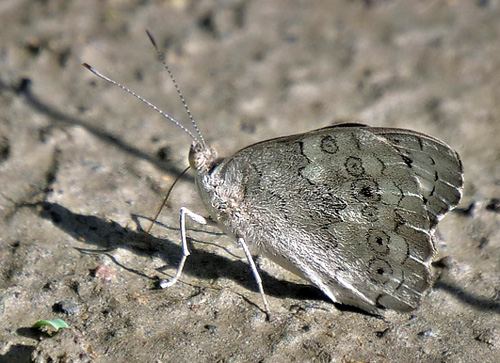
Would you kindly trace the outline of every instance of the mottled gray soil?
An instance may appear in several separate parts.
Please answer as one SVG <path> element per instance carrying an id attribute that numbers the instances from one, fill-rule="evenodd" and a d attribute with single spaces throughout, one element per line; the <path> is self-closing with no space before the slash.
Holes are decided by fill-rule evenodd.
<path id="1" fill-rule="evenodd" d="M 500 202 L 500 143 L 500 0 L 440 0 L 228 1 L 56 0 L 52 1 L 2 0 L 0 6 L 0 297 L 0 362 L 15 362 L 245 362 L 495 362 L 500 358 Z M 330 303 L 317 289 L 265 259 L 258 260 L 274 319 L 266 322 L 260 297 L 242 251 L 215 228 L 192 226 L 193 252 L 179 283 L 163 291 L 155 288 L 158 277 L 170 277 L 181 255 L 177 212 L 182 205 L 204 214 L 190 175 L 177 185 L 149 239 L 142 236 L 169 186 L 187 164 L 189 137 L 132 97 L 98 79 L 80 65 L 85 61 L 146 97 L 179 120 L 188 120 L 182 104 L 145 34 L 146 27 L 155 35 L 207 140 L 223 156 L 263 139 L 311 130 L 343 121 L 357 121 L 376 126 L 409 128 L 440 138 L 458 151 L 464 163 L 466 184 L 460 210 L 451 213 L 440 223 L 437 234 L 438 259 L 446 257 L 435 270 L 435 286 L 424 298 L 420 308 L 409 314 L 391 312 L 383 319 Z M 29 328 L 39 319 L 63 318 L 71 327 L 52 336 Z"/>

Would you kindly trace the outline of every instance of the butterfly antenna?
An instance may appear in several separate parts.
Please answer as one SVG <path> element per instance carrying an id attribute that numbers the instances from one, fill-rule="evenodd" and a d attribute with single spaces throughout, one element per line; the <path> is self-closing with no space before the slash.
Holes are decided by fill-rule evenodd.
<path id="1" fill-rule="evenodd" d="M 150 32 L 147 29 L 146 32 L 149 38 L 157 53 L 158 57 L 164 66 L 167 71 L 182 102 L 192 124 L 198 135 L 200 140 L 203 147 L 206 147 L 205 141 L 194 119 L 186 102 L 182 93 L 179 88 L 175 78 L 168 65 L 166 62 L 164 53 L 160 51 L 155 40 Z"/>
<path id="2" fill-rule="evenodd" d="M 200 139 L 202 145 L 205 145 L 202 138 L 199 139 L 192 134 L 189 130 L 177 121 L 172 117 L 164 112 L 156 106 L 138 94 L 117 82 L 105 76 L 99 72 L 93 67 L 86 63 L 81 64 L 95 75 L 100 78 L 120 88 L 134 97 L 141 101 L 167 119 L 180 128 L 190 136 L 196 143 L 200 143 Z"/>

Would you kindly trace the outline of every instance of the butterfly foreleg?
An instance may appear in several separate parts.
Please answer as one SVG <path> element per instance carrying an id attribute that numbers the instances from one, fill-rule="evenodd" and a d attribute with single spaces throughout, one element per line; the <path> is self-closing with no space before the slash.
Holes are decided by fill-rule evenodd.
<path id="1" fill-rule="evenodd" d="M 169 287 L 175 284 L 182 273 L 184 266 L 186 260 L 190 253 L 187 243 L 186 230 L 186 216 L 190 217 L 194 221 L 198 223 L 203 225 L 207 224 L 207 220 L 202 216 L 195 213 L 184 207 L 180 208 L 180 227 L 182 247 L 182 257 L 175 274 L 173 277 L 167 280 L 162 280 L 160 283 L 160 288 L 164 288 Z"/>

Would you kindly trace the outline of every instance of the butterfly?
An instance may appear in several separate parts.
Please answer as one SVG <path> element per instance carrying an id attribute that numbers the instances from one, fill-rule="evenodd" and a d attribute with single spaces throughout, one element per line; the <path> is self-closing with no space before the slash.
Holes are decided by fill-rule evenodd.
<path id="1" fill-rule="evenodd" d="M 461 200 L 463 185 L 463 168 L 459 155 L 442 141 L 422 133 L 404 129 L 371 127 L 356 123 L 340 124 L 304 133 L 267 140 L 249 146 L 226 158 L 218 158 L 216 151 L 207 144 L 192 117 L 174 78 L 149 31 L 149 37 L 169 74 L 194 126 L 195 134 L 139 95 L 103 75 L 88 64 L 83 65 L 99 77 L 121 88 L 154 109 L 189 135 L 192 140 L 188 160 L 193 170 L 199 194 L 212 220 L 227 234 L 234 237 L 243 249 L 257 283 L 266 313 L 270 312 L 261 278 L 252 256 L 259 253 L 319 287 L 333 302 L 354 306 L 371 313 L 380 314 L 386 309 L 409 311 L 418 307 L 424 293 L 431 285 L 431 263 L 436 253 L 434 231 L 439 220 Z M 207 224 L 206 218 L 184 207 L 180 211 L 181 236 L 183 255 L 175 275 L 169 280 L 162 282 L 161 287 L 172 286 L 180 276 L 189 253 L 186 235 L 186 216 L 199 224 Z"/>

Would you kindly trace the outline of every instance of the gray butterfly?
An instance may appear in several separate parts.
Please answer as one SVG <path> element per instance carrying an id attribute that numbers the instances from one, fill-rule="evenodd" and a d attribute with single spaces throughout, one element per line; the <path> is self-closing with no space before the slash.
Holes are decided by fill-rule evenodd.
<path id="1" fill-rule="evenodd" d="M 239 238 L 262 254 L 313 283 L 335 302 L 356 306 L 370 312 L 379 312 L 380 307 L 405 311 L 416 308 L 424 291 L 430 286 L 430 264 L 435 253 L 432 233 L 438 221 L 460 200 L 463 181 L 461 163 L 457 153 L 440 141 L 420 133 L 397 129 L 373 128 L 358 124 L 344 124 L 254 144 L 219 162 L 216 161 L 211 151 L 200 144 L 194 143 L 191 149 L 191 166 L 197 170 L 197 183 L 204 202 L 213 219 L 219 223 L 224 231 Z"/>
<path id="2" fill-rule="evenodd" d="M 431 283 L 431 263 L 436 251 L 433 238 L 433 232 L 439 220 L 460 201 L 463 184 L 462 165 L 458 154 L 443 142 L 424 134 L 408 130 L 370 127 L 360 124 L 343 124 L 295 135 L 263 141 L 243 149 L 226 159 L 218 159 L 215 150 L 207 146 L 188 110 L 197 136 L 143 98 L 84 64 L 93 73 L 125 90 L 147 104 L 188 133 L 193 140 L 189 154 L 189 164 L 196 172 L 196 182 L 201 197 L 212 219 L 228 234 L 233 236 L 243 248 L 258 285 L 267 314 L 269 309 L 260 276 L 250 253 L 261 254 L 316 285 L 334 302 L 355 306 L 372 313 L 378 313 L 387 308 L 403 311 L 415 309 Z M 186 239 L 186 216 L 199 223 L 207 223 L 205 218 L 185 208 L 181 208 L 181 233 L 183 256 L 175 276 L 161 285 L 172 286 L 180 276 L 189 251 Z M 150 37 L 163 62 L 163 57 Z"/>

